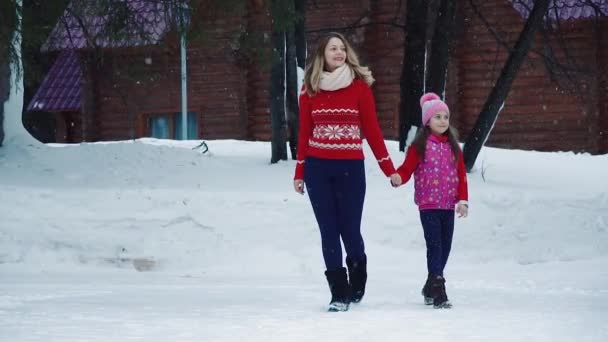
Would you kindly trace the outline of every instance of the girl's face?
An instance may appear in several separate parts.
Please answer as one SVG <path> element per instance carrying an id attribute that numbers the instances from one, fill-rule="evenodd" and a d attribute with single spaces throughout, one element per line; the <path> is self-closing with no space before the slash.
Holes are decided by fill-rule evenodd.
<path id="1" fill-rule="evenodd" d="M 429 126 L 432 132 L 436 135 L 442 135 L 448 130 L 449 126 L 449 114 L 444 111 L 440 111 L 435 114 L 431 118 L 429 122 Z"/>
<path id="2" fill-rule="evenodd" d="M 332 37 L 329 41 L 325 48 L 324 57 L 325 55 L 325 67 L 327 71 L 331 72 L 345 64 L 346 58 L 346 48 L 344 44 L 340 38 Z"/>

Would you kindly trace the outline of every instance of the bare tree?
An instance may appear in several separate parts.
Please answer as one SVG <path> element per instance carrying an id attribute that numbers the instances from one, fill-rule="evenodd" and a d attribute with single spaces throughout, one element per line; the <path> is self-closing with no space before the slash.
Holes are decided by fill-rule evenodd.
<path id="1" fill-rule="evenodd" d="M 290 0 L 290 5 L 293 1 L 293 7 L 288 5 L 289 15 L 294 21 L 288 25 L 286 36 L 286 47 L 287 49 L 285 62 L 286 70 L 286 106 L 288 122 L 289 136 L 289 146 L 292 158 L 294 161 L 297 157 L 297 143 L 299 126 L 298 81 L 298 68 L 304 69 L 305 64 L 306 52 L 305 21 L 305 16 L 307 1 L 305 0 Z"/>
<path id="2" fill-rule="evenodd" d="M 286 29 L 282 19 L 286 13 L 285 2 L 278 0 L 271 0 L 272 33 L 271 36 L 272 56 L 270 88 L 270 103 L 271 125 L 272 134 L 271 141 L 271 163 L 276 163 L 280 160 L 287 160 L 286 139 L 285 91 L 285 53 Z"/>
<path id="3" fill-rule="evenodd" d="M 445 92 L 448 64 L 450 57 L 450 49 L 452 34 L 454 28 L 456 13 L 456 0 L 441 0 L 435 23 L 434 33 L 432 39 L 425 91 L 435 92 L 445 99 L 444 91 Z"/>
<path id="4" fill-rule="evenodd" d="M 1 147 L 5 136 L 5 122 L 4 104 L 9 98 L 12 87 L 17 86 L 11 82 L 11 77 L 15 76 L 14 79 L 18 80 L 21 76 L 22 71 L 18 68 L 11 68 L 11 65 L 22 65 L 17 61 L 21 59 L 20 53 L 12 42 L 16 32 L 20 34 L 19 18 L 21 15 L 22 7 L 20 2 L 14 0 L 0 1 L 0 32 L 0 44 L 3 48 L 0 49 L 0 145 Z M 12 75 L 13 70 L 17 75 Z"/>
<path id="5" fill-rule="evenodd" d="M 285 1 L 279 0 L 271 0 L 272 31 L 271 37 L 272 53 L 270 92 L 271 127 L 272 131 L 271 146 L 272 151 L 271 163 L 287 159 L 286 136 L 288 127 L 290 135 L 289 143 L 292 159 L 296 158 L 298 128 L 297 67 L 304 63 L 297 58 L 305 54 L 304 20 L 306 1 L 296 0 Z"/>
<path id="6" fill-rule="evenodd" d="M 295 10 L 296 20 L 295 24 L 296 58 L 298 67 L 303 70 L 305 66 L 307 54 L 306 31 L 306 16 L 307 0 L 295 0 Z"/>
<path id="7" fill-rule="evenodd" d="M 286 69 L 287 75 L 286 79 L 287 93 L 288 126 L 289 130 L 289 146 L 292 158 L 294 161 L 297 157 L 297 142 L 299 131 L 299 118 L 298 89 L 298 68 L 305 69 L 306 49 L 305 22 L 305 17 L 307 0 L 295 0 L 293 17 L 295 21 L 290 27 L 287 34 L 287 40 Z"/>
<path id="8" fill-rule="evenodd" d="M 550 17 L 551 25 L 541 25 L 538 30 L 542 35 L 542 47 L 530 47 L 530 53 L 539 56 L 550 78 L 558 84 L 560 88 L 568 91 L 572 93 L 584 94 L 580 92 L 582 79 L 589 76 L 593 76 L 597 72 L 586 65 L 577 61 L 572 55 L 572 50 L 568 45 L 567 40 L 563 35 L 568 30 L 563 30 L 561 26 L 563 20 L 559 14 L 560 7 L 555 2 L 551 2 L 547 14 Z M 514 49 L 509 43 L 486 18 L 474 1 L 469 0 L 469 3 L 475 14 L 482 22 L 486 28 L 492 35 L 498 44 L 512 54 Z M 600 18 L 608 16 L 608 11 L 605 6 L 601 7 L 590 0 L 576 0 L 568 3 L 567 5 L 561 4 L 570 8 L 577 8 L 581 9 L 586 6 L 593 8 L 594 12 L 594 27 L 597 31 L 601 29 L 599 23 Z M 514 4 L 524 7 L 528 13 L 532 10 L 528 3 L 531 1 L 521 0 L 514 0 Z M 560 59 L 557 55 L 557 51 L 563 52 L 564 57 Z M 534 62 L 528 59 L 527 62 L 533 65 Z"/>
<path id="9" fill-rule="evenodd" d="M 423 0 L 408 0 L 406 8 L 406 21 L 405 32 L 404 57 L 400 88 L 401 95 L 400 110 L 399 149 L 404 152 L 409 132 L 412 126 L 420 127 L 421 123 L 421 110 L 419 104 L 419 100 L 423 93 L 424 86 L 426 51 L 426 20 L 428 8 L 427 1 Z"/>
<path id="10" fill-rule="evenodd" d="M 487 99 L 477 120 L 470 134 L 465 142 L 463 154 L 467 171 L 471 170 L 482 147 L 485 143 L 503 106 L 515 78 L 520 67 L 528 53 L 533 41 L 535 33 L 543 23 L 543 19 L 547 12 L 548 7 L 551 0 L 536 0 L 534 6 L 516 43 L 506 62 L 496 83 Z"/>

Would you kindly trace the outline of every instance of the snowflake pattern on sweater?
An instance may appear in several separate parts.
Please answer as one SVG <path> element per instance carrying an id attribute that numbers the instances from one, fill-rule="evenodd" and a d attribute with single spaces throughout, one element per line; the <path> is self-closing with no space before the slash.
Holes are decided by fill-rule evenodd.
<path id="1" fill-rule="evenodd" d="M 313 130 L 313 138 L 319 140 L 335 140 L 348 139 L 352 140 L 361 139 L 360 130 L 359 125 L 350 125 L 337 124 L 333 125 L 317 125 Z"/>

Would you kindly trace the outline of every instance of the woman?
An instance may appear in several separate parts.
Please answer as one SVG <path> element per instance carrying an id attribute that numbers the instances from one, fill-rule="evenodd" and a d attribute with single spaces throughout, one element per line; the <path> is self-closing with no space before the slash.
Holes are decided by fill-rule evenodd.
<path id="1" fill-rule="evenodd" d="M 384 174 L 392 180 L 398 177 L 386 148 L 377 118 L 374 100 L 370 87 L 374 80 L 368 68 L 360 65 L 356 53 L 340 33 L 331 33 L 321 39 L 305 73 L 303 92 L 300 97 L 300 126 L 297 162 L 294 180 L 294 190 L 303 195 L 305 183 L 321 234 L 322 250 L 326 268 L 325 274 L 331 291 L 330 311 L 347 311 L 351 302 L 359 302 L 364 295 L 367 276 L 366 268 L 367 260 L 360 228 L 366 185 L 361 131 L 363 132 Z M 348 270 L 348 277 L 342 262 L 341 240 L 344 245 Z"/>

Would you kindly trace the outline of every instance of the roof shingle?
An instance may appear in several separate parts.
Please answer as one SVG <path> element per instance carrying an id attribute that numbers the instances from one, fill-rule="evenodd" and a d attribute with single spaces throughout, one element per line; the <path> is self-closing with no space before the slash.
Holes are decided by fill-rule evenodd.
<path id="1" fill-rule="evenodd" d="M 124 0 L 123 4 L 128 7 L 122 12 L 127 24 L 120 37 L 112 40 L 107 33 L 109 25 L 109 10 L 101 10 L 93 6 L 89 0 L 83 1 L 72 1 L 52 31 L 47 40 L 42 47 L 42 51 L 54 51 L 68 49 L 81 49 L 95 46 L 104 47 L 121 47 L 151 45 L 158 43 L 169 29 L 170 13 L 165 2 L 146 0 Z M 113 12 L 114 18 L 118 17 L 120 13 Z"/>
<path id="2" fill-rule="evenodd" d="M 46 111 L 50 112 L 69 111 L 80 111 L 82 104 L 82 88 L 83 78 L 79 60 L 77 54 L 72 50 L 65 50 L 60 54 L 43 81 L 41 85 L 27 107 L 27 111 Z"/>
<path id="3" fill-rule="evenodd" d="M 608 16 L 608 0 L 552 0 L 549 6 L 548 15 L 549 19 L 554 20 L 558 19 L 562 20 L 579 19 L 589 18 L 597 16 Z M 527 18 L 534 4 L 534 0 L 510 0 L 512 3 L 514 8 L 519 12 L 522 17 Z"/>

